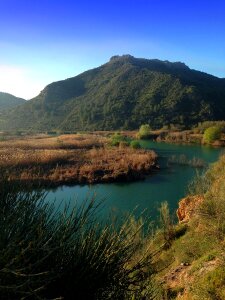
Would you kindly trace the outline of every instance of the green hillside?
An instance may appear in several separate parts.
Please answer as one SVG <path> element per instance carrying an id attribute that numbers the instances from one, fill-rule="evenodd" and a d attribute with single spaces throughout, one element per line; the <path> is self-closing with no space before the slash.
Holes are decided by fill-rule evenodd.
<path id="1" fill-rule="evenodd" d="M 205 120 L 218 120 L 225 119 L 225 80 L 205 73 L 189 69 L 185 64 L 178 62 L 172 63 L 167 61 L 153 60 L 135 58 L 129 55 L 112 57 L 109 62 L 97 68 L 85 72 L 75 77 L 50 84 L 35 98 L 14 110 L 10 110 L 5 116 L 5 121 L 0 123 L 0 129 L 18 129 L 51 130 L 57 129 L 68 130 L 86 130 L 137 129 L 141 124 L 148 123 L 154 128 L 172 123 L 189 126 Z"/>
<path id="2" fill-rule="evenodd" d="M 10 108 L 15 107 L 22 104 L 26 102 L 26 100 L 19 98 L 7 93 L 0 92 L 0 111 Z"/>

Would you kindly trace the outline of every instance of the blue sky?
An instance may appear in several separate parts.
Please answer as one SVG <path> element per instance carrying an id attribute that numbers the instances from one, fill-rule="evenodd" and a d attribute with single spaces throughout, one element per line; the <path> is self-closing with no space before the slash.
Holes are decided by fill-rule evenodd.
<path id="1" fill-rule="evenodd" d="M 174 61 L 181 61 L 193 68 L 221 77 L 225 77 L 225 0 L 219 0 L 163 0 L 98 0 L 94 1 L 80 0 L 71 1 L 67 0 L 0 0 L 0 91 L 8 92 L 27 99 L 34 97 L 50 82 L 74 76 L 86 70 L 100 65 L 108 61 L 111 56 L 119 54 L 130 54 L 137 57 L 152 58 Z"/>

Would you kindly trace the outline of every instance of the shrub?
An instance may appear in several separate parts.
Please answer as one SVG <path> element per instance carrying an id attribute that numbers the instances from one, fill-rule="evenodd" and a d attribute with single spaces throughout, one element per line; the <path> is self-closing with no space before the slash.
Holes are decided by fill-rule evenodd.
<path id="1" fill-rule="evenodd" d="M 188 191 L 188 195 L 204 195 L 208 190 L 211 184 L 211 180 L 209 176 L 207 176 L 207 173 L 203 173 L 203 174 L 199 172 L 196 172 L 196 176 L 194 178 L 188 185 L 187 189 Z"/>
<path id="2" fill-rule="evenodd" d="M 210 127 L 205 130 L 203 137 L 203 141 L 208 144 L 209 144 L 215 141 L 216 140 L 220 139 L 221 135 L 221 128 L 216 126 L 212 126 L 214 127 Z"/>
<path id="3" fill-rule="evenodd" d="M 207 166 L 206 162 L 200 158 L 194 157 L 191 159 L 189 159 L 186 155 L 182 154 L 178 156 L 176 155 L 172 155 L 172 156 L 168 158 L 168 163 L 171 164 L 185 165 L 190 166 L 196 168 L 202 168 Z"/>
<path id="4" fill-rule="evenodd" d="M 150 125 L 146 124 L 142 125 L 141 126 L 138 133 L 139 138 L 142 139 L 149 138 L 151 131 Z"/>
<path id="5" fill-rule="evenodd" d="M 198 123 L 197 127 L 195 127 L 193 128 L 197 130 L 201 133 L 203 133 L 207 128 L 212 127 L 220 127 L 222 132 L 225 133 L 225 121 L 204 121 L 206 122 L 202 122 Z"/>
<path id="6" fill-rule="evenodd" d="M 136 149 L 140 149 L 141 147 L 140 143 L 137 141 L 133 140 L 133 142 L 132 140 L 130 144 L 131 148 Z"/>
<path id="7" fill-rule="evenodd" d="M 76 207 L 72 209 L 70 205 L 66 206 L 62 213 L 52 205 L 48 204 L 44 201 L 44 194 L 39 192 L 19 191 L 19 186 L 12 185 L 8 182 L 4 182 L 0 189 L 0 228 L 1 232 L 0 239 L 0 299 L 19 299 L 23 298 L 36 299 L 51 299 L 60 298 L 71 299 L 75 298 L 80 299 L 119 299 L 132 298 L 132 293 L 143 293 L 145 288 L 145 278 L 150 275 L 151 270 L 149 267 L 151 259 L 151 254 L 145 253 L 138 260 L 134 259 L 136 251 L 140 252 L 144 240 L 134 238 L 142 227 L 130 228 L 128 222 L 116 231 L 113 225 L 100 226 L 95 221 L 95 212 L 97 207 L 92 200 L 84 203 L 83 207 Z"/>
<path id="8" fill-rule="evenodd" d="M 166 249 L 170 247 L 175 236 L 174 226 L 170 215 L 169 207 L 167 202 L 162 202 L 159 210 L 160 214 L 160 225 L 163 234 L 164 244 L 164 248 Z"/>
<path id="9" fill-rule="evenodd" d="M 128 139 L 124 136 L 120 134 L 122 133 L 114 133 L 111 137 L 110 141 L 110 145 L 113 146 L 119 146 L 121 142 L 127 142 L 128 144 Z"/>

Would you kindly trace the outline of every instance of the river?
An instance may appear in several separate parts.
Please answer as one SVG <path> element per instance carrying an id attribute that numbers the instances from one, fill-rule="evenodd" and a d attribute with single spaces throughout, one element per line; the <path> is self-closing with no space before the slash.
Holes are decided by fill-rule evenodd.
<path id="1" fill-rule="evenodd" d="M 87 185 L 63 186 L 53 190 L 48 191 L 46 200 L 51 202 L 55 201 L 56 206 L 60 203 L 67 203 L 70 201 L 72 206 L 75 201 L 79 206 L 86 199 L 96 195 L 96 201 L 104 199 L 104 203 L 101 209 L 101 218 L 105 220 L 109 219 L 109 215 L 120 217 L 127 213 L 131 213 L 138 215 L 144 210 L 150 220 L 157 220 L 159 207 L 161 202 L 168 201 L 171 211 L 175 212 L 178 202 L 187 192 L 188 183 L 193 179 L 196 174 L 196 168 L 191 166 L 175 165 L 168 166 L 168 158 L 174 155 L 178 156 L 183 154 L 190 159 L 194 157 L 202 159 L 209 164 L 215 162 L 218 158 L 223 149 L 197 145 L 187 145 L 160 143 L 149 141 L 141 141 L 142 147 L 148 149 L 154 150 L 159 156 L 159 160 L 160 170 L 155 172 L 144 180 L 130 183 L 118 183 Z"/>

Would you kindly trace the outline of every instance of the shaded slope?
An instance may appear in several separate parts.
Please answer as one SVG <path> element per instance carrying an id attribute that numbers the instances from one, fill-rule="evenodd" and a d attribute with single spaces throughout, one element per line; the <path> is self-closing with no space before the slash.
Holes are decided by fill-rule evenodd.
<path id="1" fill-rule="evenodd" d="M 7 93 L 0 92 L 0 111 L 10 108 L 15 107 L 22 104 L 26 102 L 26 100 L 19 98 Z"/>

